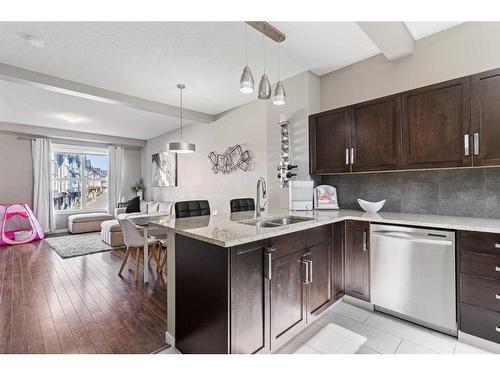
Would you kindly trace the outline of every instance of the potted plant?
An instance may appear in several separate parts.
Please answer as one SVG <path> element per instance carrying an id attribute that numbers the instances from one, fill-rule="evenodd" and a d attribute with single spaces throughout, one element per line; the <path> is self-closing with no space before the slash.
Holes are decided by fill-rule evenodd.
<path id="1" fill-rule="evenodd" d="M 143 200 L 143 193 L 145 189 L 145 188 L 142 177 L 136 184 L 131 187 L 131 191 L 135 193 L 136 195 L 140 197 L 140 200 Z"/>

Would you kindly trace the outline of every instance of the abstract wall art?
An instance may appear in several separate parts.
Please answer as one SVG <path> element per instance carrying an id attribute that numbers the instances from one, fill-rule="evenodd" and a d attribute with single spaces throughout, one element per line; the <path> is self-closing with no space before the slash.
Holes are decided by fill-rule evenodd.
<path id="1" fill-rule="evenodd" d="M 254 157 L 252 151 L 248 150 L 243 151 L 241 145 L 235 145 L 227 148 L 223 154 L 219 154 L 214 151 L 210 152 L 208 156 L 212 171 L 216 174 L 220 172 L 223 174 L 228 174 L 240 170 L 247 172 L 252 170 L 254 168 L 254 164 L 252 161 Z"/>
<path id="2" fill-rule="evenodd" d="M 156 187 L 172 187 L 177 186 L 177 156 L 175 153 L 171 153 L 166 151 L 155 154 L 152 155 L 152 185 Z"/>

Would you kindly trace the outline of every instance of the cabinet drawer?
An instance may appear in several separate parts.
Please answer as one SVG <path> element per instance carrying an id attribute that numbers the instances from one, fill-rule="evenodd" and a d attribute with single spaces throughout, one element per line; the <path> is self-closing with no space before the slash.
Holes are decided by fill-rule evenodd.
<path id="1" fill-rule="evenodd" d="M 500 234 L 487 233 L 481 232 L 476 232 L 460 231 L 460 247 L 461 251 L 465 251 L 478 252 L 496 255 L 500 255 Z"/>
<path id="2" fill-rule="evenodd" d="M 487 278 L 464 274 L 461 274 L 461 301 L 473 305 L 494 310 L 500 313 L 500 281 Z"/>
<path id="3" fill-rule="evenodd" d="M 306 244 L 307 248 L 309 248 L 320 244 L 332 240 L 332 225 L 325 225 L 323 226 L 314 228 L 307 230 L 306 235 Z"/>
<path id="4" fill-rule="evenodd" d="M 461 272 L 487 277 L 495 279 L 500 279 L 500 255 L 496 255 L 463 251 L 461 254 Z"/>
<path id="5" fill-rule="evenodd" d="M 272 259 L 276 259 L 305 249 L 306 247 L 306 231 L 300 231 L 276 237 L 270 239 L 270 245 L 277 249 L 272 253 Z"/>
<path id="6" fill-rule="evenodd" d="M 500 313 L 467 304 L 461 304 L 461 331 L 479 337 L 498 343 L 500 343 Z"/>

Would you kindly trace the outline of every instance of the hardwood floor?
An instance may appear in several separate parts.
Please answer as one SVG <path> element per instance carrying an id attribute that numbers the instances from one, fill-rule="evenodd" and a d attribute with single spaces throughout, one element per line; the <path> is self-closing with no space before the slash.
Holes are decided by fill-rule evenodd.
<path id="1" fill-rule="evenodd" d="M 149 283 L 147 287 L 140 281 L 136 283 L 133 273 L 125 269 L 122 278 L 116 276 L 125 251 L 117 250 L 68 259 L 62 259 L 43 240 L 28 244 L 0 248 L 0 353 L 150 353 L 165 346 L 166 316 L 166 283 L 162 276 L 157 275 L 154 266 L 150 267 Z"/>

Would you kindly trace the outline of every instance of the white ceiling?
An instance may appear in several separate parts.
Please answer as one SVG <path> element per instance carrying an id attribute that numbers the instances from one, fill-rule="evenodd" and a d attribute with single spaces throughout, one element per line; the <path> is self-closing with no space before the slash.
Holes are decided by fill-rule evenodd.
<path id="1" fill-rule="evenodd" d="M 0 22 L 0 62 L 93 86 L 171 105 L 179 105 L 177 82 L 185 82 L 184 104 L 186 108 L 211 114 L 217 114 L 255 99 L 256 95 L 244 95 L 239 92 L 239 79 L 245 60 L 244 36 L 245 24 L 240 22 L 55 22 Z M 144 139 L 161 134 L 178 126 L 178 120 L 170 117 L 51 92 L 19 84 L 1 82 L 0 87 L 0 121 L 64 128 Z M 282 79 L 308 70 L 321 75 L 381 53 L 377 47 L 355 22 L 271 22 L 286 34 L 287 40 L 283 43 L 281 53 Z M 263 54 L 261 34 L 248 27 L 248 45 L 249 63 L 257 83 L 263 71 Z M 450 22 L 407 22 L 406 26 L 416 40 L 457 24 Z M 271 81 L 278 80 L 278 46 L 267 38 L 266 43 L 267 58 L 266 69 Z M 78 113 L 89 120 L 75 124 L 70 124 L 53 117 L 59 113 Z M 44 48 L 32 47 L 19 37 L 18 33 L 34 34 L 44 40 Z"/>

